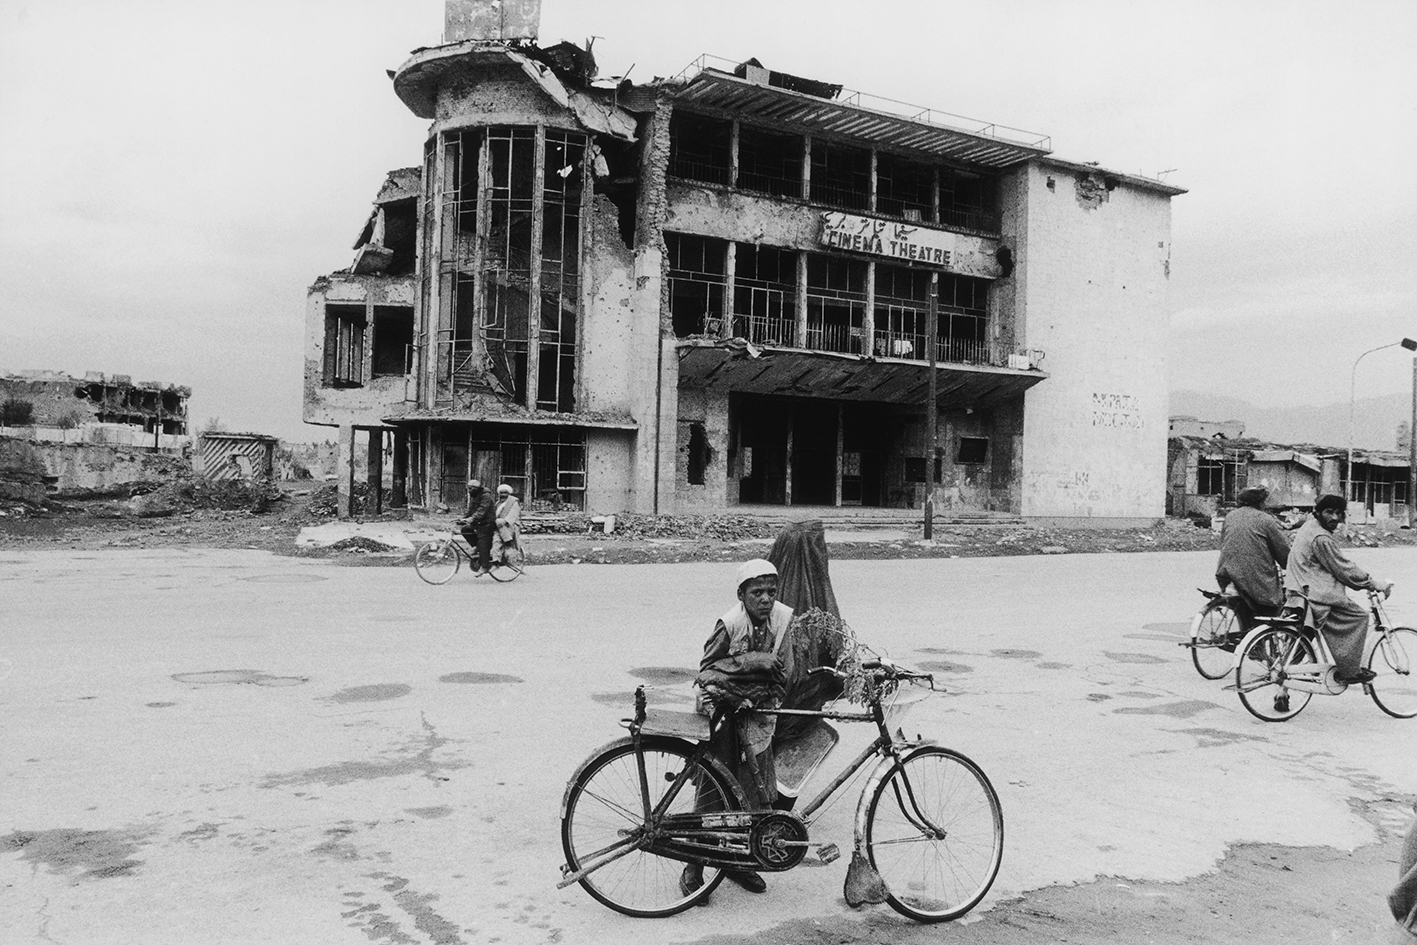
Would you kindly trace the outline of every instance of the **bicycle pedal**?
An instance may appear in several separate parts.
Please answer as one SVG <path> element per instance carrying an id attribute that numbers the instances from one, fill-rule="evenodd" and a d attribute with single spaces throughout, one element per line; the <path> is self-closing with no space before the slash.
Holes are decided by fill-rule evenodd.
<path id="1" fill-rule="evenodd" d="M 838 846 L 834 843 L 827 843 L 820 846 L 817 853 L 819 860 L 824 864 L 828 864 L 836 860 L 840 857 L 840 852 Z"/>

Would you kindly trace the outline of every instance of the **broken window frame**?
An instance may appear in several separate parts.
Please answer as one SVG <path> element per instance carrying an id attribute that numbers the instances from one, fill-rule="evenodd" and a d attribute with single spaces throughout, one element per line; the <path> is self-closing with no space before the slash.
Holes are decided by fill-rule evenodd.
<path id="1" fill-rule="evenodd" d="M 993 234 L 1000 233 L 1000 215 L 998 209 L 998 182 L 993 175 L 945 166 L 939 170 L 939 215 L 941 223 L 958 228 Z"/>
<path id="2" fill-rule="evenodd" d="M 667 175 L 677 179 L 727 186 L 731 181 L 732 121 L 676 109 L 670 117 L 670 151 Z"/>
<path id="3" fill-rule="evenodd" d="M 843 256 L 808 252 L 805 290 L 807 314 L 805 347 L 814 350 L 862 354 L 862 338 L 867 308 L 866 278 L 868 265 L 865 261 Z"/>
<path id="4" fill-rule="evenodd" d="M 876 211 L 880 214 L 899 218 L 912 222 L 935 223 L 937 170 L 935 165 L 902 157 L 887 151 L 878 151 L 876 158 Z"/>
<path id="5" fill-rule="evenodd" d="M 759 244 L 737 243 L 735 253 L 732 334 L 756 344 L 790 346 L 795 343 L 796 329 L 798 252 Z"/>
<path id="6" fill-rule="evenodd" d="M 988 437 L 968 435 L 960 435 L 957 441 L 955 462 L 959 465 L 987 465 L 988 461 L 990 441 Z"/>
<path id="7" fill-rule="evenodd" d="M 412 306 L 398 305 L 374 305 L 373 314 L 370 377 L 405 376 L 412 372 L 411 359 L 414 331 L 414 310 Z"/>
<path id="8" fill-rule="evenodd" d="M 574 412 L 576 401 L 576 370 L 580 298 L 581 204 L 586 183 L 587 141 L 584 135 L 551 129 L 545 131 L 542 185 L 540 275 L 538 290 L 540 297 L 539 360 L 536 408 L 553 412 Z"/>
<path id="9" fill-rule="evenodd" d="M 990 287 L 989 280 L 951 273 L 940 273 L 938 288 L 937 360 L 957 363 L 996 364 L 998 360 L 990 336 L 988 302 Z"/>
<path id="10" fill-rule="evenodd" d="M 872 149 L 843 144 L 827 140 L 814 138 L 811 145 L 810 202 L 851 211 L 870 211 Z"/>
<path id="11" fill-rule="evenodd" d="M 926 345 L 931 273 L 923 269 L 877 263 L 875 270 L 874 314 L 872 346 L 875 356 L 923 360 L 929 358 Z"/>
<path id="12" fill-rule="evenodd" d="M 367 317 L 365 306 L 334 303 L 326 303 L 325 310 L 324 386 L 336 388 L 361 387 L 364 381 L 364 358 Z"/>
<path id="13" fill-rule="evenodd" d="M 805 137 L 799 134 L 784 134 L 746 124 L 740 123 L 737 142 L 736 179 L 735 184 L 739 189 L 784 198 L 799 199 L 802 195 Z"/>
<path id="14" fill-rule="evenodd" d="M 674 335 L 681 338 L 696 335 L 720 336 L 724 316 L 727 287 L 727 241 L 687 234 L 665 232 L 669 312 Z"/>

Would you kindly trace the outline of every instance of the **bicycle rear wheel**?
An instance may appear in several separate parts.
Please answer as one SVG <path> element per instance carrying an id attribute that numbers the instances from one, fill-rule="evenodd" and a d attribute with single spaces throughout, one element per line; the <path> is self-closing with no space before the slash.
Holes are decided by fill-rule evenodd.
<path id="1" fill-rule="evenodd" d="M 1371 696 L 1380 709 L 1389 715 L 1399 718 L 1417 718 L 1417 677 L 1414 673 L 1414 666 L 1417 662 L 1417 630 L 1404 627 L 1392 628 L 1385 637 L 1378 637 L 1366 666 L 1377 675 L 1368 685 Z"/>
<path id="2" fill-rule="evenodd" d="M 515 545 L 507 545 L 502 548 L 499 558 L 492 561 L 488 574 L 495 580 L 503 583 L 512 581 L 524 573 L 523 563 L 524 559 L 520 548 Z"/>
<path id="3" fill-rule="evenodd" d="M 562 841 L 568 867 L 574 872 L 603 853 L 617 849 L 645 829 L 644 806 L 634 745 L 628 739 L 611 745 L 582 769 L 567 791 L 563 804 Z M 613 910 L 634 917 L 663 917 L 678 913 L 707 897 L 723 880 L 723 871 L 705 866 L 702 887 L 686 893 L 679 883 L 686 863 L 638 849 L 588 874 L 579 883 L 590 895 Z M 642 744 L 651 810 L 661 801 L 682 770 L 691 770 L 688 779 L 664 813 L 683 814 L 735 810 L 739 806 L 731 786 L 712 768 L 695 760 L 689 745 L 672 739 L 644 738 Z"/>
<path id="4" fill-rule="evenodd" d="M 462 556 L 453 539 L 442 539 L 421 545 L 415 554 L 414 563 L 417 573 L 425 582 L 436 585 L 445 584 L 456 574 L 460 566 Z"/>
<path id="5" fill-rule="evenodd" d="M 1233 665 L 1233 647 L 1225 649 L 1231 634 L 1239 629 L 1239 621 L 1233 610 L 1222 601 L 1212 601 L 1206 605 L 1198 615 L 1193 626 L 1191 653 L 1195 668 L 1205 679 L 1216 680 L 1226 677 Z"/>
<path id="6" fill-rule="evenodd" d="M 869 860 L 887 886 L 889 904 L 900 913 L 921 922 L 936 922 L 959 918 L 983 900 L 999 871 L 1003 846 L 1003 820 L 998 796 L 983 771 L 970 759 L 949 749 L 930 746 L 911 751 L 878 785 L 867 810 L 866 839 Z M 914 813 L 917 807 L 929 822 L 922 824 Z M 936 834 L 931 828 L 938 827 L 943 835 Z"/>
<path id="7" fill-rule="evenodd" d="M 1286 683 L 1293 674 L 1292 667 L 1305 663 L 1312 667 L 1317 661 L 1313 646 L 1302 634 L 1290 628 L 1272 628 L 1258 633 L 1239 654 L 1236 663 L 1236 686 L 1241 702 L 1252 715 L 1264 721 L 1284 721 L 1298 714 L 1309 703 L 1312 693 L 1286 687 Z"/>

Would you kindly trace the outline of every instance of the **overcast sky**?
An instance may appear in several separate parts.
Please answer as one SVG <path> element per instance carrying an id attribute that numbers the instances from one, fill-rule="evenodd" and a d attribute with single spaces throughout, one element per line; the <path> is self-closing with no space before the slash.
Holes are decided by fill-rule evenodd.
<path id="1" fill-rule="evenodd" d="M 601 72 L 642 81 L 675 74 L 704 52 L 739 61 L 754 56 L 771 68 L 1050 136 L 1056 156 L 1165 179 L 1191 191 L 1173 201 L 1171 387 L 1216 390 L 1262 405 L 1347 401 L 1353 360 L 1363 350 L 1417 334 L 1417 120 L 1417 4 L 1411 0 L 1156 2 L 737 0 L 543 0 L 542 44 L 593 37 Z M 442 0 L 0 0 L 0 370 L 100 371 L 191 386 L 193 418 L 298 439 L 324 439 L 334 432 L 300 424 L 305 289 L 318 275 L 343 267 L 387 169 L 418 164 L 427 127 L 394 97 L 387 75 L 414 49 L 441 41 Z M 1359 397 L 1407 390 L 1413 374 L 1407 353 L 1397 348 L 1366 357 L 1358 374 Z"/>

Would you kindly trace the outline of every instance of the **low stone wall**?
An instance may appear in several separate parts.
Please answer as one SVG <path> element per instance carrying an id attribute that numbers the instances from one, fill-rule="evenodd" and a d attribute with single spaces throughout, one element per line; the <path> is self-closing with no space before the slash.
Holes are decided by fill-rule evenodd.
<path id="1" fill-rule="evenodd" d="M 183 455 L 112 445 L 34 441 L 15 438 L 0 438 L 0 495 L 37 503 L 47 495 L 58 497 L 119 493 L 128 485 L 144 482 L 167 481 L 192 476 L 191 460 Z M 37 474 L 39 491 L 35 493 L 32 481 Z M 15 494 L 24 489 L 25 497 Z"/>

